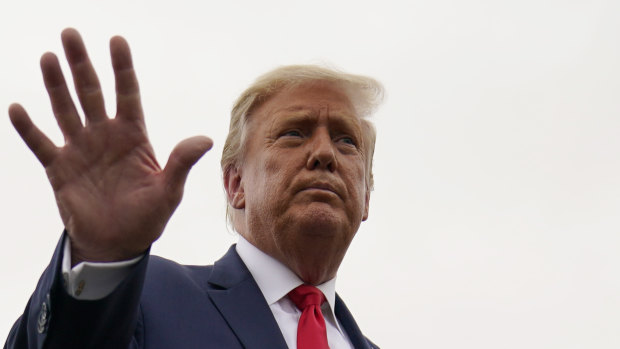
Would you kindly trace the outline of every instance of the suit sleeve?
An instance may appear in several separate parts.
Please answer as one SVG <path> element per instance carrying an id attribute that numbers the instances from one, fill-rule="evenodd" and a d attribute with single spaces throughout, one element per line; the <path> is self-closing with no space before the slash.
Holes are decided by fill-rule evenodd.
<path id="1" fill-rule="evenodd" d="M 33 294 L 28 302 L 23 314 L 17 321 L 11 330 L 4 349 L 80 348 L 129 348 L 131 341 L 135 345 L 140 300 L 149 257 L 148 251 L 142 259 L 132 267 L 129 274 L 112 293 L 100 300 L 78 300 L 70 296 L 65 289 L 61 272 L 64 241 L 67 237 L 66 232 L 58 243 L 51 262 L 42 275 Z"/>

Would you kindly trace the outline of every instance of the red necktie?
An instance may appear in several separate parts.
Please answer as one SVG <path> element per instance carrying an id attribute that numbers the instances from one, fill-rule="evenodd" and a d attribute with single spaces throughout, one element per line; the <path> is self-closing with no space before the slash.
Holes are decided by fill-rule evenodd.
<path id="1" fill-rule="evenodd" d="M 321 310 L 321 305 L 326 299 L 322 292 L 314 286 L 306 285 L 301 285 L 290 292 L 288 295 L 293 302 L 302 312 L 298 325 L 297 338 L 297 349 L 329 349 L 327 338 L 325 322 Z"/>

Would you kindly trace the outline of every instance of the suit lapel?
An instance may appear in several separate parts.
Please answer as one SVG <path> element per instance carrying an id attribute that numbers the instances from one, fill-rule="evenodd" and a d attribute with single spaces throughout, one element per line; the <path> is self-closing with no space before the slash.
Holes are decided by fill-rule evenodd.
<path id="1" fill-rule="evenodd" d="M 210 285 L 207 289 L 209 296 L 245 348 L 279 348 L 286 349 L 287 345 L 269 307 L 256 283 L 247 268 L 238 255 L 234 244 L 222 259 L 214 264 L 213 271 L 208 281 Z"/>
<path id="2" fill-rule="evenodd" d="M 336 316 L 344 329 L 355 349 L 378 349 L 378 347 L 371 344 L 362 333 L 355 321 L 352 315 L 340 297 L 336 294 L 335 311 Z"/>

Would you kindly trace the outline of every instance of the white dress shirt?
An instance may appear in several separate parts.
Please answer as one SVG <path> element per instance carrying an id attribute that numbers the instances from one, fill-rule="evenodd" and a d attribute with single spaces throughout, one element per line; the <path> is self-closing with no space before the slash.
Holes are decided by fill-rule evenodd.
<path id="1" fill-rule="evenodd" d="M 297 324 L 302 313 L 286 295 L 298 286 L 302 285 L 303 281 L 287 267 L 272 257 L 263 252 L 240 236 L 236 248 L 237 252 L 249 270 L 266 300 L 269 306 L 289 348 L 297 349 Z M 323 292 L 327 300 L 321 308 L 326 324 L 328 342 L 330 349 L 354 349 L 346 334 L 339 325 L 334 313 L 336 292 L 335 287 L 336 280 L 335 278 L 315 287 Z"/>
<path id="2" fill-rule="evenodd" d="M 130 267 L 138 262 L 144 256 L 139 256 L 133 259 L 125 261 L 105 263 L 82 262 L 71 268 L 71 248 L 69 235 L 65 237 L 62 267 L 62 274 L 66 291 L 73 297 L 80 300 L 96 300 L 101 299 L 112 293 L 115 289 L 131 271 Z"/>
<path id="3" fill-rule="evenodd" d="M 291 290 L 304 283 L 301 279 L 283 264 L 263 252 L 240 236 L 236 248 L 237 252 L 249 270 L 266 300 L 289 348 L 296 349 L 297 325 L 302 312 L 292 302 L 287 295 Z M 94 300 L 101 299 L 110 294 L 130 272 L 130 267 L 139 261 L 142 256 L 127 261 L 104 263 L 82 262 L 71 268 L 71 255 L 70 240 L 68 236 L 65 240 L 62 267 L 63 278 L 65 282 L 65 288 L 70 295 L 77 299 L 86 300 Z M 321 308 L 326 324 L 328 342 L 330 349 L 353 349 L 353 345 L 335 317 L 335 288 L 336 278 L 315 287 L 323 292 L 327 300 Z"/>

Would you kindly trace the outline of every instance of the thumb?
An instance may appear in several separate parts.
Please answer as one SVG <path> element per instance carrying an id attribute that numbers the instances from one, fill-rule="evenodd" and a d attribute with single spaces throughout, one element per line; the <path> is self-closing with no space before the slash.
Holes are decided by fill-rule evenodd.
<path id="1" fill-rule="evenodd" d="M 213 141 L 209 138 L 205 136 L 196 136 L 184 140 L 177 144 L 171 153 L 163 172 L 165 183 L 171 193 L 181 193 L 188 175 L 190 168 L 213 146 Z"/>

